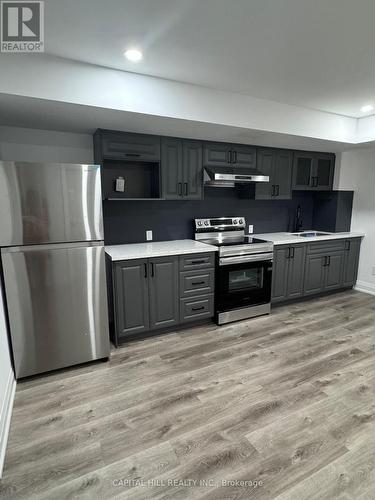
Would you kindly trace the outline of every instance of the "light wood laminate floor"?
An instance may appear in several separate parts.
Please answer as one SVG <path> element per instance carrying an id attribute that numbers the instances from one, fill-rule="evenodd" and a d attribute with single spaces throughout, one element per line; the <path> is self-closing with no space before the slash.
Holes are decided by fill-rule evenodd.
<path id="1" fill-rule="evenodd" d="M 110 362 L 87 365 L 18 384 L 3 478 L 0 482 L 0 497 L 55 500 L 81 498 L 91 499 L 227 499 L 375 499 L 375 297 L 351 291 L 275 309 L 272 315 L 219 327 L 210 325 L 135 342 L 113 351 Z"/>

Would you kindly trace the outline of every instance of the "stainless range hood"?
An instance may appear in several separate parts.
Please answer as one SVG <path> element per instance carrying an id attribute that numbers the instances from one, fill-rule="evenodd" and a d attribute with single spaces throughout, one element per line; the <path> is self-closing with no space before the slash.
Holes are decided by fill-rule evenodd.
<path id="1" fill-rule="evenodd" d="M 269 182 L 269 176 L 265 175 L 257 169 L 253 168 L 215 167 L 205 167 L 204 172 L 204 186 L 221 187 L 233 187 L 237 184 L 265 182 Z"/>

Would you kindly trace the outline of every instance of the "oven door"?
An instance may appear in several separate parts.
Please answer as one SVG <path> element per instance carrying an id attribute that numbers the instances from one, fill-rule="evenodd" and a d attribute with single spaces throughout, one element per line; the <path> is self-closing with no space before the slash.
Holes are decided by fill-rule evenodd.
<path id="1" fill-rule="evenodd" d="M 271 298 L 272 266 L 272 260 L 261 260 L 263 261 L 248 262 L 225 265 L 218 265 L 216 272 L 216 309 L 220 312 L 247 306 L 252 305 L 265 304 L 270 302 Z"/>

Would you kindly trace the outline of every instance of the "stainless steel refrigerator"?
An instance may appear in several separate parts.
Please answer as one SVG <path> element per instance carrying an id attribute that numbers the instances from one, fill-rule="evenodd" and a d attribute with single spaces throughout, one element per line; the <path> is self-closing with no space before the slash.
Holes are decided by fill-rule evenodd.
<path id="1" fill-rule="evenodd" d="M 2 269 L 16 377 L 20 378 L 109 356 L 109 339 L 104 252 L 100 166 L 94 165 L 25 163 L 21 162 L 0 162 L 0 240 Z"/>

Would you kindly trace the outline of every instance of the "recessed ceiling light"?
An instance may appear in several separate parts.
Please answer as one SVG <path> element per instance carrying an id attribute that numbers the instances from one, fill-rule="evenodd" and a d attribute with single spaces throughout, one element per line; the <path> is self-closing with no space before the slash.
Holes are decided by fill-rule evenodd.
<path id="1" fill-rule="evenodd" d="M 133 62 L 137 62 L 141 60 L 143 57 L 143 55 L 141 51 L 137 49 L 127 49 L 124 54 L 127 59 Z"/>
<path id="2" fill-rule="evenodd" d="M 370 105 L 365 105 L 361 107 L 361 112 L 366 113 L 370 112 L 374 110 L 374 106 L 369 104 Z"/>

